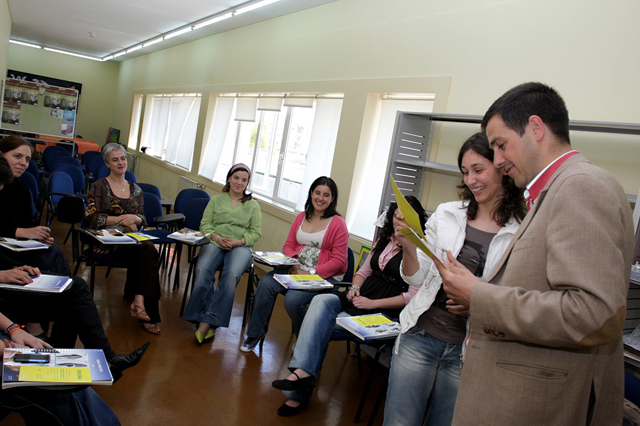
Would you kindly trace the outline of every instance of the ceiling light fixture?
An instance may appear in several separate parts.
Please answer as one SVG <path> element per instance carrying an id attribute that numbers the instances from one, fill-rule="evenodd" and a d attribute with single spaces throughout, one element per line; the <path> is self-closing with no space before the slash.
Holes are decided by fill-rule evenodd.
<path id="1" fill-rule="evenodd" d="M 114 58 L 114 55 L 110 55 L 105 57 L 101 60 L 103 61 L 107 61 L 110 60 Z"/>
<path id="2" fill-rule="evenodd" d="M 122 51 L 117 52 L 112 55 L 114 59 L 115 58 L 121 56 L 125 54 L 126 54 L 126 50 L 122 50 Z"/>
<path id="3" fill-rule="evenodd" d="M 102 61 L 102 59 L 89 56 L 70 52 L 64 51 L 57 49 L 45 47 L 44 46 L 44 50 L 50 51 L 52 52 L 64 54 L 91 60 L 98 61 Z"/>
<path id="4" fill-rule="evenodd" d="M 139 44 L 130 48 L 126 49 L 126 52 L 127 54 L 140 49 L 144 46 L 141 44 Z"/>
<path id="5" fill-rule="evenodd" d="M 257 9 L 274 3 L 279 1 L 281 0 L 263 0 L 245 7 L 238 9 L 234 11 L 234 16 L 238 15 Z"/>
<path id="6" fill-rule="evenodd" d="M 149 41 L 144 42 L 142 45 L 143 47 L 147 47 L 162 41 L 164 40 L 164 36 L 159 36 L 161 37 L 158 37 Z"/>
<path id="7" fill-rule="evenodd" d="M 39 45 L 29 43 L 13 40 L 10 39 L 9 42 L 12 43 L 29 47 L 41 49 L 42 47 Z"/>
<path id="8" fill-rule="evenodd" d="M 208 19 L 196 24 L 193 26 L 193 30 L 196 30 L 203 27 L 231 18 L 234 14 L 231 12 L 225 14 Z"/>
<path id="9" fill-rule="evenodd" d="M 176 36 L 192 31 L 192 27 L 190 26 L 183 28 L 169 33 L 164 36 L 164 40 L 167 40 Z"/>

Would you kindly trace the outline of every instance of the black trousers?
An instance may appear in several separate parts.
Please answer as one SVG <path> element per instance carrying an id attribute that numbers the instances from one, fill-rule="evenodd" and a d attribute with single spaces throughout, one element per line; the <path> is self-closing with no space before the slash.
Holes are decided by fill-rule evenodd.
<path id="1" fill-rule="evenodd" d="M 5 289 L 0 289 L 0 311 L 14 322 L 20 324 L 47 322 L 54 321 L 51 337 L 52 346 L 62 348 L 74 348 L 78 335 L 85 348 L 102 349 L 108 361 L 115 354 L 110 345 L 104 330 L 100 316 L 86 282 L 81 278 L 75 277 L 69 287 L 63 293 L 42 293 Z"/>

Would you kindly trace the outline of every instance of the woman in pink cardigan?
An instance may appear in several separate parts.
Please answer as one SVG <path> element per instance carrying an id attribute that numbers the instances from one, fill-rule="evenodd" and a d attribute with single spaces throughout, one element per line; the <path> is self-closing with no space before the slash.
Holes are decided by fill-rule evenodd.
<path id="1" fill-rule="evenodd" d="M 273 277 L 273 273 L 308 274 L 316 274 L 327 280 L 337 282 L 342 280 L 347 268 L 347 251 L 349 234 L 345 222 L 336 210 L 338 191 L 336 184 L 331 178 L 323 176 L 315 179 L 310 188 L 304 211 L 297 216 L 292 225 L 283 248 L 283 254 L 299 259 L 299 263 L 288 270 L 276 269 L 262 277 L 257 287 L 253 311 L 247 331 L 247 338 L 241 348 L 242 352 L 251 352 L 264 338 L 268 329 L 268 325 L 278 294 L 285 294 L 285 307 L 292 321 L 293 331 L 297 336 L 311 299 L 321 292 L 304 290 L 288 290 L 281 286 Z"/>

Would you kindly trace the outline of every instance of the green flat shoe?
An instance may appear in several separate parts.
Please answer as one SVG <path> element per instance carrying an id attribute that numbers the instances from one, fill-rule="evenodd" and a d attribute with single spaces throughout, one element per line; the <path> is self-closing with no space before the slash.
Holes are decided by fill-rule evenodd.
<path id="1" fill-rule="evenodd" d="M 215 330 L 213 329 L 209 329 L 209 331 L 205 334 L 204 339 L 205 342 L 210 340 L 214 338 L 215 334 Z"/>
<path id="2" fill-rule="evenodd" d="M 204 340 L 204 338 L 199 330 L 196 330 L 195 333 L 195 337 L 198 344 L 202 344 Z"/>

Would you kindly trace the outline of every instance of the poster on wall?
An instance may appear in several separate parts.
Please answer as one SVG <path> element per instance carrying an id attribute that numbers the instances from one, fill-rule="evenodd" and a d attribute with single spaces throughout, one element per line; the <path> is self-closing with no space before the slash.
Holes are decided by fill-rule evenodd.
<path id="1" fill-rule="evenodd" d="M 3 99 L 1 111 L 1 129 L 66 138 L 75 138 L 75 131 L 77 124 L 77 114 L 80 93 L 82 85 L 78 83 L 10 70 L 8 70 L 4 88 Z"/>

